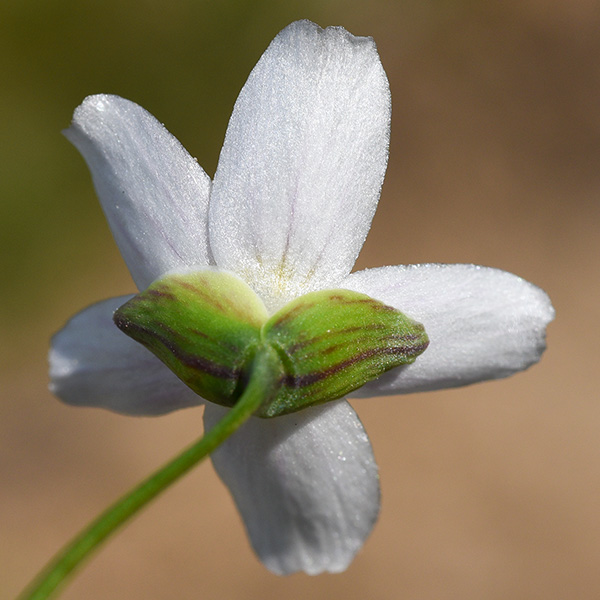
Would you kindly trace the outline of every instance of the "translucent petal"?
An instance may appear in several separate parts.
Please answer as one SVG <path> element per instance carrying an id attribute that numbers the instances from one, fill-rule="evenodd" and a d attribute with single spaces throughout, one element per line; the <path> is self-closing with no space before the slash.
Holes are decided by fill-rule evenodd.
<path id="1" fill-rule="evenodd" d="M 398 309 L 423 324 L 430 340 L 429 347 L 413 364 L 399 367 L 370 382 L 352 395 L 364 396 L 401 393 L 460 386 L 484 380 L 505 377 L 525 369 L 539 360 L 545 348 L 546 325 L 554 318 L 554 311 L 549 299 L 543 290 L 517 276 L 497 269 L 461 264 L 454 265 L 426 264 L 422 265 L 387 267 L 362 271 L 350 275 L 340 286 L 367 294 Z"/>
<path id="2" fill-rule="evenodd" d="M 377 204 L 387 162 L 390 114 L 390 97 L 388 83 L 372 39 L 355 37 L 342 28 L 322 29 L 306 20 L 289 25 L 276 37 L 257 64 L 240 94 L 231 117 L 214 182 L 210 210 L 210 243 L 217 265 L 237 273 L 252 285 L 272 311 L 300 293 L 328 287 L 349 273 L 366 236 Z"/>
<path id="3" fill-rule="evenodd" d="M 356 414 L 346 401 L 342 400 L 289 415 L 268 419 L 252 418 L 211 456 L 216 470 L 230 490 L 244 521 L 254 549 L 267 568 L 278 575 L 302 571 L 312 574 L 344 571 L 368 536 L 377 517 L 379 506 L 379 492 L 377 468 L 368 438 Z M 205 427 L 210 429 L 226 410 L 208 403 L 205 410 Z"/>
<path id="4" fill-rule="evenodd" d="M 97 193 L 116 241 L 138 288 L 143 289 L 159 276 L 172 269 L 194 265 L 203 266 L 208 264 L 207 210 L 211 183 L 204 171 L 173 136 L 149 113 L 133 102 L 111 95 L 89 96 L 75 111 L 71 127 L 63 133 L 79 150 L 89 166 Z"/>
<path id="5" fill-rule="evenodd" d="M 101 407 L 129 415 L 159 415 L 181 408 L 202 404 L 203 400 L 178 379 L 165 365 L 148 350 L 119 331 L 112 321 L 112 313 L 132 296 L 123 296 L 99 302 L 76 314 L 53 338 L 49 355 L 51 383 L 50 390 L 65 402 L 72 405 Z"/>

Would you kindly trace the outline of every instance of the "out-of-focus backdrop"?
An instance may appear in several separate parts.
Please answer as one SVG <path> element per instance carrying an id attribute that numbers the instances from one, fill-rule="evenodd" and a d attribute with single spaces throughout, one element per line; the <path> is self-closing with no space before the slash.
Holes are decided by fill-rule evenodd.
<path id="1" fill-rule="evenodd" d="M 0 306 L 0 598 L 12 598 L 58 547 L 115 498 L 201 433 L 201 408 L 149 420 L 129 418 L 99 410 L 65 407 L 47 391 L 46 355 L 50 336 L 76 311 L 99 299 L 134 290 L 102 215 L 84 162 L 59 132 L 69 124 L 72 111 L 87 94 L 109 91 L 137 101 L 165 123 L 212 176 L 232 105 L 251 68 L 276 33 L 294 19 L 305 18 L 375 38 L 392 87 L 393 116 L 390 162 L 378 213 L 357 267 L 424 262 L 474 262 L 512 271 L 548 290 L 558 317 L 548 330 L 549 349 L 538 366 L 511 379 L 444 392 L 354 402 L 370 435 L 381 470 L 382 512 L 373 534 L 346 574 L 279 578 L 266 571 L 252 554 L 230 496 L 207 463 L 185 478 L 107 545 L 65 591 L 64 600 L 228 598 L 462 600 L 599 598 L 600 592 L 600 393 L 598 297 L 600 158 L 600 13 L 596 0 L 387 1 L 383 0 L 234 0 L 55 2 L 4 0 L 0 5 L 0 259 L 2 283 Z"/>

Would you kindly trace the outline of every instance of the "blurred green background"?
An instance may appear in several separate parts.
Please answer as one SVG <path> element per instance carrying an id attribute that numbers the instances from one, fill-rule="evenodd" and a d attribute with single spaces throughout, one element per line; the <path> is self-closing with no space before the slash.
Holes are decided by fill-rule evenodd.
<path id="1" fill-rule="evenodd" d="M 96 92 L 116 93 L 140 103 L 165 124 L 212 175 L 233 103 L 251 68 L 276 33 L 294 19 L 305 18 L 375 38 L 392 87 L 393 115 L 390 162 L 379 211 L 357 267 L 424 262 L 474 262 L 513 271 L 549 291 L 559 315 L 549 331 L 549 349 L 540 365 L 513 379 L 444 392 L 354 402 L 370 434 L 381 471 L 383 498 L 381 518 L 361 553 L 345 575 L 277 578 L 266 571 L 252 555 L 233 503 L 207 463 L 160 499 L 101 552 L 63 594 L 68 599 L 301 598 L 474 600 L 596 598 L 600 595 L 600 413 L 598 351 L 600 136 L 600 13 L 596 0 L 421 1 L 245 0 L 50 2 L 4 0 L 0 5 L 0 263 L 2 272 L 0 366 L 0 598 L 12 598 L 58 547 L 107 504 L 197 436 L 202 428 L 200 408 L 156 419 L 132 419 L 97 410 L 65 407 L 47 392 L 46 355 L 50 336 L 76 311 L 98 299 L 134 290 L 107 228 L 82 159 L 60 134 L 83 97 Z"/>

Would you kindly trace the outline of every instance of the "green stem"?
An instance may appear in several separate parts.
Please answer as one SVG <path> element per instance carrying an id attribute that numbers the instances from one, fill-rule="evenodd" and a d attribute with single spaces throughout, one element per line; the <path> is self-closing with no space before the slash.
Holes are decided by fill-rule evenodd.
<path id="1" fill-rule="evenodd" d="M 265 402 L 269 401 L 277 391 L 279 385 L 281 364 L 276 354 L 271 348 L 263 347 L 256 353 L 248 385 L 235 406 L 208 432 L 202 438 L 149 477 L 104 512 L 65 547 L 54 558 L 19 597 L 18 600 L 46 600 L 66 579 L 98 546 L 149 502 L 213 451 L 241 426 Z"/>

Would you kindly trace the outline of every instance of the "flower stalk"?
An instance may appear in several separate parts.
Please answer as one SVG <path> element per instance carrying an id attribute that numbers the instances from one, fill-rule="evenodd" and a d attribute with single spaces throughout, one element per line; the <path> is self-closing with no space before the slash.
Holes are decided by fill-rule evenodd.
<path id="1" fill-rule="evenodd" d="M 239 400 L 216 425 L 195 443 L 158 470 L 105 511 L 56 555 L 19 597 L 18 600 L 44 600 L 53 596 L 66 581 L 69 576 L 108 538 L 152 500 L 216 449 L 257 411 L 261 406 L 275 395 L 281 383 L 281 363 L 276 351 L 265 345 L 255 355 L 248 384 Z"/>

